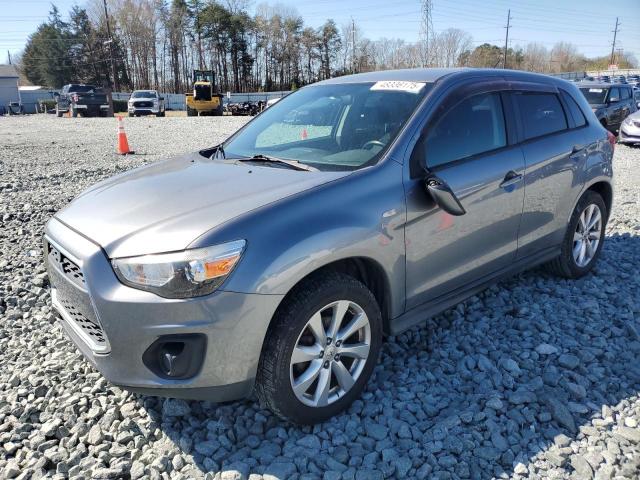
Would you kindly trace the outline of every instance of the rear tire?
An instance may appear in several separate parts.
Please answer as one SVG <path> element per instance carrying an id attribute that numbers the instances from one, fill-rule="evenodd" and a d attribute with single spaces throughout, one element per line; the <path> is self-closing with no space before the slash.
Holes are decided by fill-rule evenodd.
<path id="1" fill-rule="evenodd" d="M 71 106 L 70 107 L 71 115 L 73 118 L 77 118 L 78 116 L 78 111 Z"/>
<path id="2" fill-rule="evenodd" d="M 343 411 L 358 397 L 365 386 L 377 362 L 382 341 L 382 321 L 380 308 L 374 296 L 360 281 L 341 273 L 331 273 L 320 277 L 313 277 L 305 281 L 292 292 L 275 315 L 266 337 L 256 379 L 256 393 L 261 403 L 282 418 L 300 424 L 314 424 L 328 419 Z M 332 323 L 332 318 L 337 318 L 338 322 Z"/>
<path id="3" fill-rule="evenodd" d="M 604 240 L 604 234 L 608 217 L 608 212 L 603 198 L 597 193 L 588 189 L 578 202 L 570 219 L 562 245 L 561 253 L 558 257 L 547 264 L 547 270 L 552 274 L 571 279 L 577 279 L 587 274 L 594 266 L 600 254 Z M 593 228 L 584 229 L 585 220 L 588 227 L 593 223 Z"/>

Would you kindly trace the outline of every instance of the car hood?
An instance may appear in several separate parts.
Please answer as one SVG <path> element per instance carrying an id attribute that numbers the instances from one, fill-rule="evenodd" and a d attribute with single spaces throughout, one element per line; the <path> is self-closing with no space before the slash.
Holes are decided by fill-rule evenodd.
<path id="1" fill-rule="evenodd" d="M 181 250 L 186 248 L 202 234 L 244 213 L 286 197 L 347 175 L 351 172 L 309 172 L 221 160 L 209 160 L 195 153 L 177 159 L 145 166 L 100 182 L 82 193 L 54 216 L 60 221 L 100 245 L 110 258 L 124 257 Z"/>

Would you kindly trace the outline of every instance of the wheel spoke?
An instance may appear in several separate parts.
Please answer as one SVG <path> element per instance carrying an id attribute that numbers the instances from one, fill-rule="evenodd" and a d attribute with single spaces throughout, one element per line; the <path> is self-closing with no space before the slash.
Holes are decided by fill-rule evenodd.
<path id="1" fill-rule="evenodd" d="M 589 222 L 587 227 L 587 231 L 588 231 L 594 228 L 599 221 L 600 223 L 601 217 L 601 215 L 598 209 L 595 208 L 595 205 L 594 207 L 594 212 Z"/>
<path id="2" fill-rule="evenodd" d="M 319 358 L 322 348 L 318 343 L 311 346 L 297 345 L 294 349 L 292 354 L 291 363 L 295 364 L 312 361 Z"/>
<path id="3" fill-rule="evenodd" d="M 574 231 L 574 236 L 573 240 L 574 242 L 578 242 L 582 241 L 582 235 L 577 230 L 575 233 Z"/>
<path id="4" fill-rule="evenodd" d="M 322 370 L 327 370 L 322 368 L 323 364 L 322 359 L 318 359 L 312 361 L 308 368 L 295 380 L 293 387 L 294 391 L 298 396 L 302 396 L 306 392 Z"/>
<path id="5" fill-rule="evenodd" d="M 586 247 L 586 252 L 588 261 L 590 261 L 593 256 L 595 252 L 595 249 L 591 241 L 587 240 L 585 243 Z"/>
<path id="6" fill-rule="evenodd" d="M 355 343 L 353 344 L 344 344 L 340 347 L 338 349 L 339 354 L 343 356 L 353 357 L 361 359 L 365 359 L 368 357 L 369 349 L 369 345 L 365 343 Z"/>
<path id="7" fill-rule="evenodd" d="M 594 230 L 589 232 L 588 238 L 592 240 L 598 240 L 600 239 L 601 231 L 599 230 Z"/>
<path id="8" fill-rule="evenodd" d="M 586 220 L 586 216 L 587 210 L 583 211 L 579 218 L 580 227 L 580 231 L 583 232 L 586 230 L 587 223 Z"/>
<path id="9" fill-rule="evenodd" d="M 580 239 L 576 241 L 574 246 L 573 249 L 573 256 L 577 263 L 578 261 L 583 242 L 582 237 L 580 237 Z"/>
<path id="10" fill-rule="evenodd" d="M 580 252 L 579 256 L 579 260 L 578 260 L 581 265 L 584 261 L 584 260 L 586 253 L 586 243 L 584 240 L 581 244 Z"/>
<path id="11" fill-rule="evenodd" d="M 322 320 L 320 312 L 317 312 L 309 321 L 308 325 L 314 336 L 317 342 L 321 345 L 326 345 L 326 334 Z"/>
<path id="12" fill-rule="evenodd" d="M 368 318 L 364 312 L 358 314 L 351 320 L 347 326 L 342 329 L 337 333 L 336 338 L 343 341 L 347 339 L 359 330 L 368 324 Z"/>
<path id="13" fill-rule="evenodd" d="M 328 332 L 328 337 L 335 338 L 340 326 L 349 307 L 349 302 L 343 300 L 336 303 L 333 308 L 331 323 Z"/>
<path id="14" fill-rule="evenodd" d="M 324 406 L 328 404 L 328 400 L 331 381 L 331 368 L 321 368 L 320 373 L 318 377 L 318 381 L 313 400 L 317 406 Z"/>
<path id="15" fill-rule="evenodd" d="M 345 392 L 349 391 L 355 382 L 351 374 L 344 364 L 340 361 L 337 361 L 332 364 L 333 371 L 340 386 Z"/>

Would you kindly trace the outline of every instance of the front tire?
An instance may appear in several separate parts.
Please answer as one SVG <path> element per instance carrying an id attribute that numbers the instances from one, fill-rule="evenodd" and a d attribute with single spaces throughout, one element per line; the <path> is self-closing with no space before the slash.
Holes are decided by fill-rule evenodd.
<path id="1" fill-rule="evenodd" d="M 262 404 L 284 419 L 300 424 L 314 424 L 328 419 L 345 410 L 360 394 L 367 382 L 377 362 L 382 341 L 382 321 L 380 308 L 374 296 L 360 281 L 342 273 L 332 273 L 309 279 L 296 288 L 277 311 L 266 338 L 257 374 L 256 393 Z"/>
<path id="2" fill-rule="evenodd" d="M 561 254 L 548 264 L 548 270 L 552 273 L 570 279 L 577 279 L 587 274 L 594 266 L 600 254 L 603 245 L 606 222 L 608 218 L 608 212 L 603 199 L 598 193 L 589 190 L 581 198 L 575 208 L 569 223 L 562 245 Z"/>

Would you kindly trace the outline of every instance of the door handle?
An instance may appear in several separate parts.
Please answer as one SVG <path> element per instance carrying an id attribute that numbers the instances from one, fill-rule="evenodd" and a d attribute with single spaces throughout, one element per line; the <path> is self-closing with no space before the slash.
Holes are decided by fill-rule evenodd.
<path id="1" fill-rule="evenodd" d="M 507 188 L 514 185 L 518 183 L 523 180 L 523 175 L 521 174 L 516 173 L 515 171 L 511 170 L 505 175 L 504 180 L 500 183 L 500 188 Z"/>

